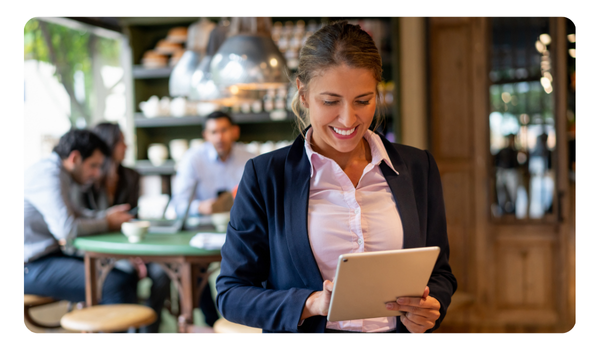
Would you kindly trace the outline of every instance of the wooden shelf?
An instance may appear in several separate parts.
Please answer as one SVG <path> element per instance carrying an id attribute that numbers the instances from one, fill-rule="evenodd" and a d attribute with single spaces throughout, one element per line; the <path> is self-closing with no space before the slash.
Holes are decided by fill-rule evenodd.
<path id="1" fill-rule="evenodd" d="M 137 160 L 135 164 L 135 169 L 142 175 L 173 175 L 176 173 L 175 168 L 175 162 L 171 159 L 167 159 L 163 164 L 159 166 L 155 166 L 148 160 Z"/>
<path id="2" fill-rule="evenodd" d="M 170 127 L 196 125 L 203 125 L 205 121 L 205 117 L 195 116 L 171 117 L 161 117 L 147 118 L 141 113 L 136 113 L 134 121 L 136 129 L 137 128 Z M 239 113 L 232 113 L 231 116 L 236 124 L 270 123 L 285 122 L 289 123 L 293 121 L 295 117 L 292 112 L 287 112 L 287 117 L 282 120 L 273 120 L 268 112 L 264 112 L 260 113 L 251 113 L 247 114 Z"/>
<path id="3" fill-rule="evenodd" d="M 287 115 L 285 119 L 279 120 L 273 120 L 270 116 L 270 112 L 252 113 L 245 114 L 243 113 L 232 113 L 231 116 L 235 122 L 240 124 L 253 123 L 262 123 L 285 122 L 290 122 L 294 120 L 295 116 L 292 111 L 287 111 Z"/>
<path id="4" fill-rule="evenodd" d="M 136 128 L 168 127 L 173 126 L 203 125 L 204 121 L 204 118 L 199 116 L 169 117 L 159 117 L 149 118 L 145 117 L 142 113 L 136 113 L 135 116 L 134 123 Z"/>
<path id="5" fill-rule="evenodd" d="M 140 65 L 136 65 L 132 67 L 132 75 L 134 79 L 148 79 L 165 78 L 169 78 L 172 71 L 174 67 L 150 68 L 146 68 Z"/>

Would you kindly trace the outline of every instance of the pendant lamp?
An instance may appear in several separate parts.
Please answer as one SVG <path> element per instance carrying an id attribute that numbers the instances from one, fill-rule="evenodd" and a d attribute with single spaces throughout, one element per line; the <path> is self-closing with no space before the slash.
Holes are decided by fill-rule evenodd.
<path id="1" fill-rule="evenodd" d="M 218 88 L 227 88 L 235 95 L 245 90 L 265 90 L 271 88 L 276 88 L 289 83 L 289 74 L 285 59 L 271 38 L 270 28 L 271 24 L 270 18 L 245 17 L 241 18 L 237 17 L 231 20 L 230 36 L 220 47 L 210 62 L 210 69 L 211 79 Z"/>

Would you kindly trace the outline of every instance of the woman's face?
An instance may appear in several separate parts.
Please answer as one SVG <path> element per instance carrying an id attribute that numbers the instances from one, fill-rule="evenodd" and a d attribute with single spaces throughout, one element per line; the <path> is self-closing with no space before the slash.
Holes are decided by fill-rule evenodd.
<path id="1" fill-rule="evenodd" d="M 113 152 L 112 157 L 115 163 L 119 164 L 124 160 L 127 147 L 125 143 L 123 134 L 121 132 L 118 140 L 113 150 Z"/>
<path id="2" fill-rule="evenodd" d="M 331 158 L 340 153 L 348 153 L 354 151 L 360 143 L 363 136 L 371 124 L 376 108 L 376 90 L 377 82 L 370 70 L 363 68 L 355 68 L 342 65 L 327 69 L 320 74 L 311 79 L 309 92 L 301 98 L 309 110 L 310 120 L 313 130 L 312 141 L 323 154 Z"/>

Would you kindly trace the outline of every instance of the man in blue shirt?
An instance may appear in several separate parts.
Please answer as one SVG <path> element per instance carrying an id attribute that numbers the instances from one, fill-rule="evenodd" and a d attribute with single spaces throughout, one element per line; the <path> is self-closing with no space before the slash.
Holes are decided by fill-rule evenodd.
<path id="1" fill-rule="evenodd" d="M 114 206 L 102 212 L 93 212 L 79 207 L 73 198 L 78 186 L 89 184 L 100 176 L 101 168 L 105 158 L 110 152 L 107 145 L 95 134 L 87 130 L 71 130 L 61 137 L 51 156 L 38 162 L 25 171 L 24 192 L 24 293 L 48 296 L 58 300 L 80 302 L 85 300 L 85 280 L 84 263 L 82 258 L 64 254 L 60 246 L 69 247 L 72 240 L 79 236 L 119 230 L 122 223 L 130 220 L 132 216 L 128 212 L 129 204 Z M 108 275 L 103 285 L 101 304 L 124 303 L 136 303 L 137 275 L 113 269 Z"/>
<path id="2" fill-rule="evenodd" d="M 189 200 L 189 196 L 196 181 L 198 184 L 189 211 L 189 215 L 209 215 L 215 212 L 229 211 L 232 204 L 231 197 L 226 194 L 231 193 L 241 180 L 246 162 L 255 156 L 246 150 L 244 145 L 236 143 L 240 135 L 239 127 L 234 124 L 230 116 L 222 112 L 212 112 L 207 116 L 203 133 L 205 141 L 202 145 L 188 150 L 178 166 L 173 191 L 172 204 L 179 217 L 183 216 Z M 210 288 L 205 288 L 200 299 L 200 308 L 204 314 L 206 323 L 211 327 L 219 317 L 212 297 Z M 220 197 L 223 192 L 227 195 Z"/>
<path id="3" fill-rule="evenodd" d="M 198 182 L 194 199 L 190 207 L 189 215 L 208 215 L 220 211 L 228 211 L 230 208 L 219 206 L 217 199 L 221 192 L 231 192 L 238 185 L 243 173 L 245 163 L 256 155 L 246 151 L 244 145 L 236 143 L 240 133 L 238 126 L 233 123 L 229 115 L 222 112 L 213 112 L 207 116 L 203 136 L 206 142 L 187 151 L 177 168 L 177 174 L 174 185 L 172 202 L 178 216 L 183 216 L 189 199 L 189 195 L 194 183 Z"/>

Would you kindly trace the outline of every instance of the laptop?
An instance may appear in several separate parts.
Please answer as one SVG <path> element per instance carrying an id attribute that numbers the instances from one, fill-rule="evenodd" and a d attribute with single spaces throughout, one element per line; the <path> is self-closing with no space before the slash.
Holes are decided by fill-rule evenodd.
<path id="1" fill-rule="evenodd" d="M 327 318 L 329 322 L 380 317 L 399 316 L 400 312 L 387 310 L 385 306 L 386 302 L 394 301 L 400 296 L 417 297 L 422 296 L 440 251 L 440 247 L 416 248 L 372 252 L 341 254 L 339 258 L 329 310 Z"/>
<path id="2" fill-rule="evenodd" d="M 197 186 L 198 182 L 196 181 L 193 186 L 192 190 L 189 196 L 187 205 L 183 216 L 175 219 L 166 219 L 165 215 L 171 201 L 171 198 L 166 206 L 163 212 L 162 219 L 149 219 L 144 221 L 150 221 L 150 226 L 148 230 L 149 233 L 176 233 L 182 231 L 186 222 L 191 204 L 195 196 Z"/>

